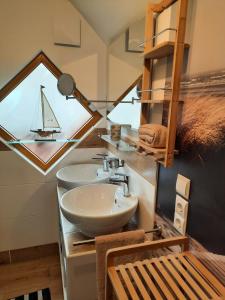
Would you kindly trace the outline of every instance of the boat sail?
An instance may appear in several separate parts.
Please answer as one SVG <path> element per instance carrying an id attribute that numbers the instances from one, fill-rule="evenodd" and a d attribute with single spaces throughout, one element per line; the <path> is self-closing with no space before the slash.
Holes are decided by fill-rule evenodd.
<path id="1" fill-rule="evenodd" d="M 35 129 L 31 129 L 30 131 L 36 133 L 41 137 L 47 137 L 51 135 L 53 136 L 54 133 L 60 133 L 61 131 L 61 129 L 57 119 L 53 111 L 45 94 L 43 90 L 45 88 L 42 84 L 40 87 L 41 111 L 42 127 L 42 128 Z"/>

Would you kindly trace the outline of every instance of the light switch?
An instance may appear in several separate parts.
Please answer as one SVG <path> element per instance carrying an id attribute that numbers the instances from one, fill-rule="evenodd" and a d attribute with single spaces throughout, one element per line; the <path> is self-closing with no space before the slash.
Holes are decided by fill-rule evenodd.
<path id="1" fill-rule="evenodd" d="M 189 199 L 190 189 L 190 181 L 191 183 L 190 179 L 187 178 L 179 174 L 178 173 L 176 184 L 176 192 L 179 193 L 179 194 L 187 199 Z"/>

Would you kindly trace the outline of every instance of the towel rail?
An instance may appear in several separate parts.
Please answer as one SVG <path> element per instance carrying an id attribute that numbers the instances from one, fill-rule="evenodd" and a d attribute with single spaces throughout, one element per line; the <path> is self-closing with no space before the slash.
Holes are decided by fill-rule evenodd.
<path id="1" fill-rule="evenodd" d="M 73 242 L 73 246 L 77 246 L 87 244 L 96 242 L 95 241 L 95 239 L 89 239 L 81 241 Z M 160 226 L 156 226 L 154 229 L 147 231 L 145 231 L 145 234 L 157 232 L 160 233 L 162 233 L 162 226 L 158 225 Z"/>
<path id="2" fill-rule="evenodd" d="M 151 40 L 153 40 L 159 36 L 163 33 L 167 31 L 175 31 L 176 33 L 177 29 L 175 28 L 165 28 L 165 29 L 161 31 L 153 36 L 152 36 L 150 40 L 146 40 L 138 45 L 138 47 L 144 47 L 145 43 Z"/>

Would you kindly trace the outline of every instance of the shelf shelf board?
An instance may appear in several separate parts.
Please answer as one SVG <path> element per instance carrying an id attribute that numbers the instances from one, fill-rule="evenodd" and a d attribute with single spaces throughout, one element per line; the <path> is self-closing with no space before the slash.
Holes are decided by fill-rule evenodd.
<path id="1" fill-rule="evenodd" d="M 45 139 L 29 140 L 21 140 L 17 139 L 19 140 L 11 140 L 4 143 L 6 143 L 10 145 L 19 144 L 28 144 L 51 143 L 76 143 L 80 141 L 79 139 Z"/>
<path id="2" fill-rule="evenodd" d="M 113 146 L 118 150 L 125 152 L 132 152 L 136 151 L 136 149 L 133 145 L 129 145 L 131 144 L 123 140 L 117 141 L 113 141 L 110 136 L 111 135 L 101 135 L 101 139 L 102 139 Z"/>
<path id="3" fill-rule="evenodd" d="M 146 143 L 140 140 L 137 142 L 137 146 L 140 150 L 141 147 L 145 152 L 154 156 L 156 156 L 155 159 L 156 160 L 160 162 L 161 159 L 163 159 L 165 154 L 167 150 L 166 148 L 154 148 L 150 146 Z M 174 154 L 179 154 L 179 152 L 178 150 L 174 150 Z"/>
<path id="4" fill-rule="evenodd" d="M 170 100 L 164 99 L 159 100 L 161 99 L 158 100 L 152 100 L 148 99 L 150 100 L 146 99 L 148 100 L 140 100 L 139 104 L 140 103 L 153 104 L 163 104 L 165 102 L 170 102 Z"/>
<path id="5" fill-rule="evenodd" d="M 138 147 L 143 148 L 146 152 L 154 154 L 164 154 L 166 152 L 166 148 L 155 148 L 150 146 L 146 143 L 140 140 L 139 140 L 137 144 Z"/>
<path id="6" fill-rule="evenodd" d="M 150 100 L 140 100 L 139 103 L 154 104 L 159 104 L 168 103 L 172 101 L 168 99 L 166 99 L 152 100 L 148 99 Z M 175 102 L 182 103 L 185 101 L 181 100 L 180 100 Z"/>
<path id="7" fill-rule="evenodd" d="M 145 59 L 157 59 L 169 56 L 169 55 L 173 54 L 174 50 L 175 42 L 168 41 L 166 42 L 160 43 L 160 44 L 154 47 L 149 51 L 144 53 L 143 55 Z M 189 48 L 189 44 L 186 43 L 185 46 L 185 48 Z"/>

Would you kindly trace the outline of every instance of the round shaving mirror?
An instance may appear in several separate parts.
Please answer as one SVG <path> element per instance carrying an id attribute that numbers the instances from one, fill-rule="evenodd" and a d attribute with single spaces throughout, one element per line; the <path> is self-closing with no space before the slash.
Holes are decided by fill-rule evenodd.
<path id="1" fill-rule="evenodd" d="M 64 73 L 64 74 L 61 75 L 58 80 L 57 87 L 60 93 L 64 96 L 69 96 L 73 94 L 75 90 L 76 86 L 75 82 L 72 76 L 69 74 Z"/>

